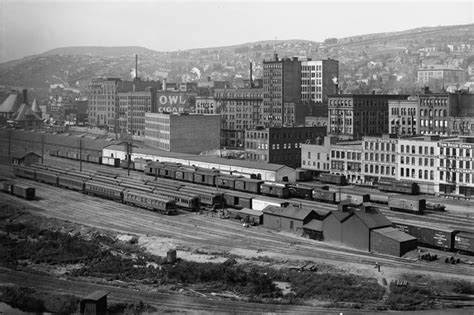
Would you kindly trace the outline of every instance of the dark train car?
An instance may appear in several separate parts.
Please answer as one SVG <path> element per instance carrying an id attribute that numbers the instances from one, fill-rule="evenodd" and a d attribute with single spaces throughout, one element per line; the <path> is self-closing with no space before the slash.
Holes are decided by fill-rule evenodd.
<path id="1" fill-rule="evenodd" d="M 216 178 L 219 174 L 219 171 L 215 170 L 207 169 L 199 169 L 194 172 L 194 176 L 193 181 L 194 183 L 206 185 L 211 186 L 215 186 L 216 184 Z"/>
<path id="2" fill-rule="evenodd" d="M 287 198 L 291 195 L 290 194 L 288 186 L 289 185 L 288 183 L 270 182 L 265 182 L 261 184 L 260 189 L 262 195 L 264 195 L 281 198 Z"/>
<path id="3" fill-rule="evenodd" d="M 473 255 L 474 255 L 474 233 L 464 232 L 466 231 L 461 231 L 455 235 L 454 242 L 454 250 L 459 251 L 466 254 Z"/>
<path id="4" fill-rule="evenodd" d="M 199 196 L 201 204 L 210 207 L 218 208 L 223 206 L 223 194 L 222 192 L 214 191 L 210 191 L 212 190 L 205 188 L 205 189 L 183 186 L 185 187 L 180 188 L 179 191 Z"/>
<path id="5" fill-rule="evenodd" d="M 220 175 L 222 176 L 216 176 L 216 187 L 219 187 L 229 189 L 235 189 L 236 180 L 240 178 L 233 176 Z"/>
<path id="6" fill-rule="evenodd" d="M 161 188 L 174 190 L 178 190 L 182 187 L 184 186 L 184 185 L 178 182 L 173 181 L 164 179 L 163 178 L 159 178 L 156 180 L 149 180 L 144 183 L 148 186 L 151 186 L 157 188 Z"/>
<path id="7" fill-rule="evenodd" d="M 89 162 L 89 154 L 80 153 L 79 156 L 81 161 Z"/>
<path id="8" fill-rule="evenodd" d="M 35 180 L 35 170 L 32 168 L 24 166 L 20 166 L 16 165 L 14 166 L 13 167 L 13 171 L 16 176 Z"/>
<path id="9" fill-rule="evenodd" d="M 392 222 L 394 227 L 400 230 L 417 238 L 419 243 L 426 246 L 438 248 L 445 250 L 452 250 L 454 247 L 454 237 L 458 231 L 454 230 L 445 228 L 439 226 L 429 225 L 426 223 L 412 224 L 414 223 L 398 222 Z"/>
<path id="10" fill-rule="evenodd" d="M 85 188 L 85 183 L 88 179 L 79 176 L 75 176 L 72 174 L 59 174 L 58 177 L 58 185 L 61 187 L 67 188 L 73 190 L 84 192 Z"/>
<path id="11" fill-rule="evenodd" d="M 133 161 L 130 161 L 130 162 L 127 160 L 121 160 L 120 163 L 120 168 L 127 169 L 135 170 L 135 165 Z"/>
<path id="12" fill-rule="evenodd" d="M 378 189 L 381 191 L 393 192 L 413 195 L 418 194 L 419 190 L 419 188 L 417 184 L 412 182 L 403 181 L 399 181 L 392 179 L 381 179 L 377 184 Z"/>
<path id="13" fill-rule="evenodd" d="M 148 164 L 149 162 L 150 164 L 151 160 L 148 160 L 139 158 L 135 158 L 133 162 L 135 163 L 135 170 L 143 172 Z"/>
<path id="14" fill-rule="evenodd" d="M 159 196 L 170 198 L 174 199 L 176 202 L 176 206 L 193 211 L 199 211 L 201 206 L 199 197 L 195 194 L 190 194 L 182 192 L 165 189 L 159 188 L 161 189 L 155 189 L 153 193 Z"/>
<path id="15" fill-rule="evenodd" d="M 102 163 L 102 158 L 101 156 L 97 156 L 89 155 L 88 158 L 88 162 L 91 163 L 97 164 L 101 165 Z"/>
<path id="16" fill-rule="evenodd" d="M 300 182 L 301 181 L 310 181 L 313 179 L 312 172 L 311 170 L 310 170 L 298 168 L 295 171 L 295 175 L 296 181 Z"/>
<path id="17" fill-rule="evenodd" d="M 49 155 L 51 156 L 58 157 L 58 150 L 49 150 Z"/>
<path id="18" fill-rule="evenodd" d="M 13 192 L 13 190 L 14 182 L 10 181 L 2 181 L 1 183 L 0 181 L 0 186 L 2 191 L 7 193 L 12 194 Z"/>
<path id="19" fill-rule="evenodd" d="M 194 167 L 180 167 L 178 172 L 176 173 L 180 175 L 178 176 L 177 174 L 176 179 L 188 182 L 194 182 L 194 174 L 196 170 Z"/>
<path id="20" fill-rule="evenodd" d="M 35 188 L 30 187 L 20 184 L 16 184 L 16 182 L 13 186 L 13 190 L 12 194 L 19 197 L 23 198 L 27 200 L 31 200 L 35 199 Z"/>
<path id="21" fill-rule="evenodd" d="M 426 208 L 426 200 L 421 198 L 410 196 L 389 196 L 388 201 L 388 205 L 390 210 L 410 213 L 417 214 L 423 214 Z"/>
<path id="22" fill-rule="evenodd" d="M 123 193 L 123 202 L 128 204 L 137 206 L 169 215 L 172 214 L 176 214 L 176 201 L 171 198 L 166 198 L 152 194 L 148 194 L 144 192 L 130 189 L 126 189 Z"/>
<path id="23" fill-rule="evenodd" d="M 67 152 L 63 151 L 59 151 L 58 149 L 58 153 L 57 157 L 66 158 L 68 158 Z"/>
<path id="24" fill-rule="evenodd" d="M 289 186 L 288 184 L 288 189 L 291 196 L 295 198 L 312 199 L 313 189 L 313 187 L 301 184 L 290 184 Z"/>
<path id="25" fill-rule="evenodd" d="M 313 188 L 312 193 L 312 199 L 318 201 L 320 201 L 333 204 L 336 203 L 336 192 L 327 190 L 322 188 Z"/>
<path id="26" fill-rule="evenodd" d="M 157 166 L 158 168 L 158 175 L 159 177 L 168 178 L 174 179 L 176 176 L 176 172 L 179 168 L 180 167 L 174 164 L 161 163 Z"/>
<path id="27" fill-rule="evenodd" d="M 37 181 L 46 183 L 48 184 L 57 186 L 58 184 L 58 174 L 47 170 L 36 170 L 35 173 L 36 174 L 35 177 Z"/>
<path id="28" fill-rule="evenodd" d="M 326 183 L 332 184 L 340 186 L 347 185 L 346 177 L 343 175 L 339 175 L 327 173 L 321 173 L 319 178 L 321 182 Z"/>
<path id="29" fill-rule="evenodd" d="M 252 193 L 259 194 L 261 193 L 260 188 L 264 181 L 258 179 L 248 178 L 236 178 L 235 181 L 235 190 L 247 192 Z"/>
<path id="30" fill-rule="evenodd" d="M 226 190 L 224 191 L 223 192 L 223 196 L 226 207 L 227 206 L 239 209 L 246 208 L 252 208 L 252 201 L 254 196 L 244 193 L 236 191 Z"/>
<path id="31" fill-rule="evenodd" d="M 90 180 L 85 183 L 85 193 L 113 200 L 122 201 L 124 188 L 118 186 L 96 181 L 94 180 Z"/>

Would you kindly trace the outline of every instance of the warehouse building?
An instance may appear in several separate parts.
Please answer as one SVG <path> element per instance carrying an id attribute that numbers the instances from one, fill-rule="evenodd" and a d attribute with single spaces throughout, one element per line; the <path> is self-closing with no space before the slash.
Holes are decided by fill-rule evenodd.
<path id="1" fill-rule="evenodd" d="M 323 232 L 324 240 L 329 242 L 342 243 L 342 236 L 343 232 L 342 227 L 342 223 L 350 217 L 354 213 L 348 212 L 336 211 L 332 211 L 323 221 Z"/>
<path id="2" fill-rule="evenodd" d="M 263 211 L 264 216 L 263 220 L 264 226 L 271 229 L 280 231 L 291 232 L 301 235 L 303 234 L 303 226 L 313 220 L 318 218 L 318 214 L 312 210 L 299 208 L 293 206 L 283 207 L 271 206 L 267 206 Z"/>
<path id="3" fill-rule="evenodd" d="M 384 228 L 376 229 L 371 231 L 370 234 L 371 251 L 389 255 L 394 256 L 401 257 L 406 253 L 417 248 L 418 241 L 417 241 L 416 237 L 412 236 L 392 227 L 386 227 Z"/>
<path id="4" fill-rule="evenodd" d="M 225 174 L 238 174 L 248 177 L 253 174 L 258 178 L 267 181 L 295 181 L 295 170 L 284 165 L 238 160 L 226 159 L 218 157 L 193 155 L 184 153 L 169 152 L 151 148 L 147 146 L 139 145 L 139 147 L 134 147 L 131 159 L 133 160 L 137 158 L 148 160 L 164 162 L 180 163 L 186 166 L 194 166 L 198 167 L 218 170 Z M 125 145 L 111 145 L 103 148 L 102 155 L 105 157 L 112 157 L 124 160 L 126 156 Z"/>

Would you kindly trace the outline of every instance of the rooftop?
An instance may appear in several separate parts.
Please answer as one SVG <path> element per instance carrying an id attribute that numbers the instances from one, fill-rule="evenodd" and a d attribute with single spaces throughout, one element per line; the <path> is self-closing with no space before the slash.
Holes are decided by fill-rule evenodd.
<path id="1" fill-rule="evenodd" d="M 97 301 L 108 295 L 111 292 L 107 291 L 99 290 L 91 293 L 82 299 L 85 300 L 92 300 Z"/>
<path id="2" fill-rule="evenodd" d="M 308 223 L 303 225 L 303 228 L 318 231 L 322 231 L 323 229 L 322 225 L 323 225 L 321 220 L 317 220 L 313 219 Z"/>
<path id="3" fill-rule="evenodd" d="M 262 216 L 263 214 L 263 212 L 247 208 L 242 208 L 239 213 L 242 214 L 247 215 L 258 216 Z"/>
<path id="4" fill-rule="evenodd" d="M 332 211 L 328 217 L 334 216 L 338 221 L 342 223 L 344 221 L 348 218 L 354 213 L 352 212 L 348 212 L 336 211 Z"/>
<path id="5" fill-rule="evenodd" d="M 314 211 L 312 210 L 311 210 L 303 208 L 299 208 L 291 206 L 285 207 L 284 208 L 275 206 L 268 206 L 262 210 L 263 213 L 268 214 L 279 216 L 296 219 L 299 220 L 303 220 Z"/>
<path id="6" fill-rule="evenodd" d="M 370 212 L 368 211 L 355 211 L 354 214 L 356 216 L 370 229 L 374 229 L 380 227 L 392 226 L 391 225 L 391 221 L 386 218 L 383 214 L 376 210 L 371 210 Z"/>
<path id="7" fill-rule="evenodd" d="M 412 236 L 397 229 L 392 227 L 383 227 L 385 228 L 375 229 L 374 232 L 377 233 L 381 234 L 387 237 L 400 242 L 404 242 L 409 241 L 416 240 L 416 237 Z"/>

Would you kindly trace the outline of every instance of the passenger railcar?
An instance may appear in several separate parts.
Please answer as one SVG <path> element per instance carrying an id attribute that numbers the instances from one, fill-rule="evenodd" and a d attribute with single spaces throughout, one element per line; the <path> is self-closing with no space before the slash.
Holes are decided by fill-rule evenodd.
<path id="1" fill-rule="evenodd" d="M 172 214 L 176 214 L 176 201 L 171 198 L 165 198 L 155 195 L 151 194 L 147 194 L 142 191 L 139 191 L 130 189 L 126 189 L 123 193 L 123 202 L 128 204 L 137 206 L 169 215 Z"/>
<path id="2" fill-rule="evenodd" d="M 35 180 L 35 169 L 29 167 L 16 165 L 14 166 L 13 167 L 13 171 L 15 175 L 16 176 Z"/>
<path id="3" fill-rule="evenodd" d="M 199 211 L 201 206 L 200 204 L 200 200 L 198 196 L 194 194 L 189 194 L 182 192 L 164 189 L 160 188 L 153 191 L 153 194 L 168 198 L 171 198 L 175 200 L 177 206 L 188 209 L 192 211 Z"/>
<path id="4" fill-rule="evenodd" d="M 59 174 L 58 177 L 58 186 L 77 191 L 84 192 L 85 190 L 85 183 L 89 178 L 80 177 L 75 175 L 76 174 Z"/>
<path id="5" fill-rule="evenodd" d="M 51 172 L 47 170 L 36 170 L 35 173 L 35 177 L 36 181 L 37 181 L 57 186 L 58 184 L 58 174 L 56 173 Z"/>
<path id="6" fill-rule="evenodd" d="M 209 189 L 205 189 L 184 186 L 184 187 L 180 188 L 178 192 L 182 192 L 192 194 L 199 196 L 201 204 L 209 207 L 213 207 L 215 208 L 224 206 L 223 205 L 223 193 L 221 192 L 216 191 L 212 191 Z"/>
<path id="7" fill-rule="evenodd" d="M 85 193 L 88 194 L 97 196 L 113 200 L 119 201 L 123 201 L 123 194 L 124 188 L 114 185 L 96 181 L 94 180 L 90 180 L 85 183 Z"/>
<path id="8" fill-rule="evenodd" d="M 413 195 L 418 194 L 418 186 L 416 183 L 404 181 L 398 181 L 394 179 L 381 179 L 377 184 L 377 186 L 380 191 L 393 192 Z"/>

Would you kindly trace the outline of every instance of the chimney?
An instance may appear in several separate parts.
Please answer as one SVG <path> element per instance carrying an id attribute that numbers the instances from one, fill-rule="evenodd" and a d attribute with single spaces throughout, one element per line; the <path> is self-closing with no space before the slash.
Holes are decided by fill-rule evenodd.
<path id="1" fill-rule="evenodd" d="M 250 88 L 253 88 L 254 87 L 253 80 L 253 71 L 252 62 L 250 62 Z"/>
<path id="2" fill-rule="evenodd" d="M 22 91 L 23 97 L 23 102 L 28 105 L 29 104 L 28 101 L 27 93 L 27 89 L 23 89 Z"/>
<path id="3" fill-rule="evenodd" d="M 274 61 L 278 61 L 278 55 L 275 51 L 274 56 Z"/>

